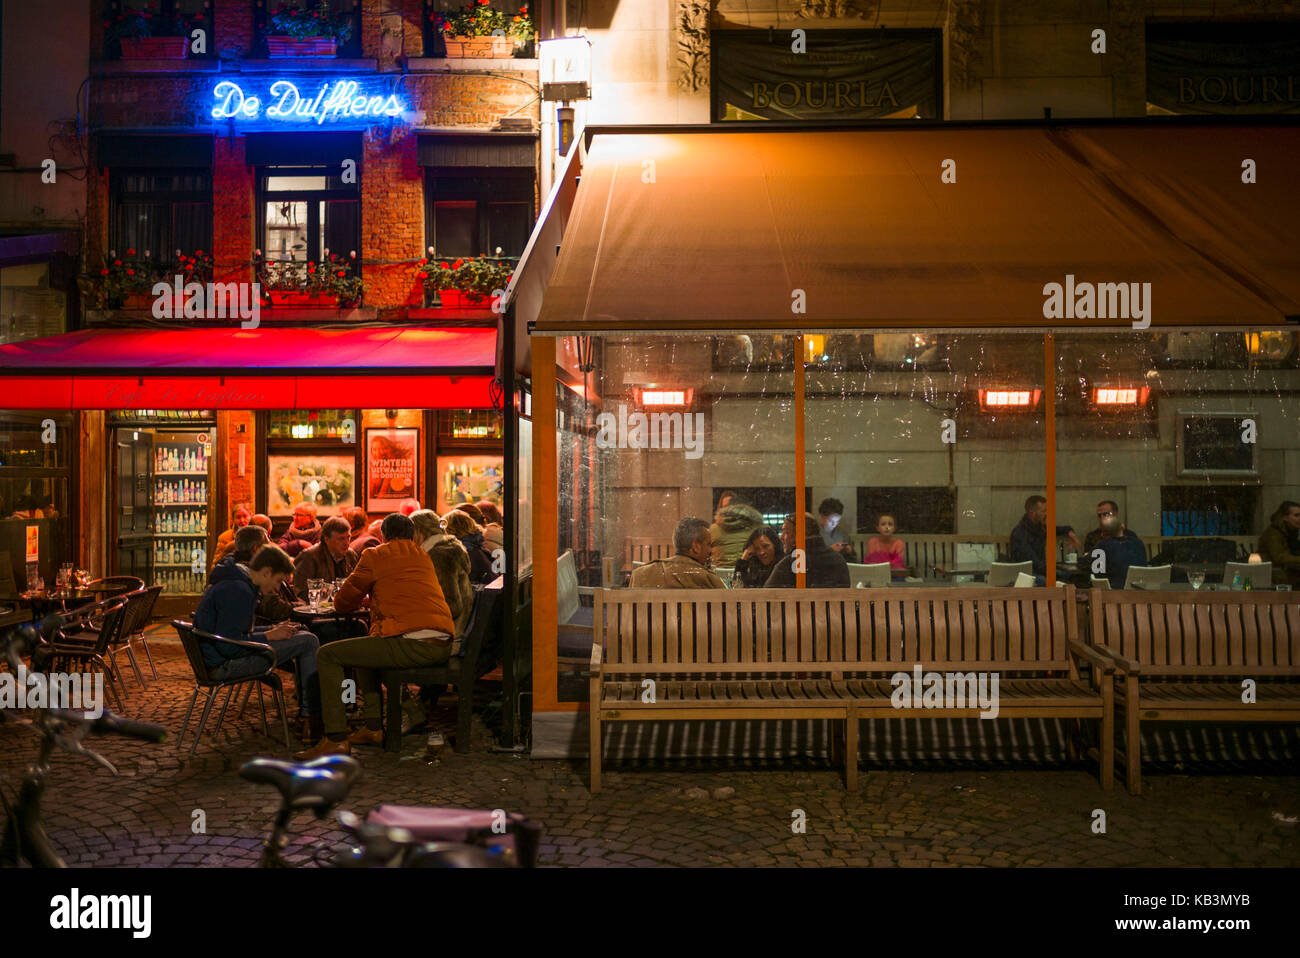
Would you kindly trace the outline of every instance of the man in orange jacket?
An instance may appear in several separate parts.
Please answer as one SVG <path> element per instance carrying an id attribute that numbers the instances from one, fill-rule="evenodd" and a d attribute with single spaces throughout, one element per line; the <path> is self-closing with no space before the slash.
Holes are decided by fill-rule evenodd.
<path id="1" fill-rule="evenodd" d="M 344 612 L 358 610 L 369 598 L 371 623 L 370 636 L 332 642 L 322 648 L 317 658 L 325 735 L 315 746 L 294 756 L 301 761 L 328 755 L 350 754 L 352 744 L 383 745 L 383 728 L 380 704 L 379 671 L 444 665 L 449 659 L 455 626 L 432 563 L 414 539 L 416 527 L 409 517 L 394 513 L 382 520 L 383 545 L 364 551 L 356 567 L 335 596 L 335 609 Z M 344 667 L 355 667 L 358 686 L 364 696 L 365 727 L 348 734 L 343 693 Z"/>

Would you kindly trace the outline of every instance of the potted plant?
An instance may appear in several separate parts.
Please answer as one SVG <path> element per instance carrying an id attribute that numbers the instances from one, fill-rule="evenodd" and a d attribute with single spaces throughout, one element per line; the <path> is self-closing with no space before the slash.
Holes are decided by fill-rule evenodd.
<path id="1" fill-rule="evenodd" d="M 344 257 L 326 250 L 321 261 L 275 261 L 265 259 L 261 250 L 254 251 L 254 262 L 257 279 L 261 286 L 262 304 L 269 306 L 294 306 L 350 308 L 360 306 L 366 285 L 357 272 L 359 265 L 354 250 Z"/>
<path id="2" fill-rule="evenodd" d="M 534 32 L 527 6 L 520 7 L 517 14 L 509 15 L 491 7 L 491 0 L 470 0 L 463 9 L 448 13 L 431 13 L 430 18 L 443 35 L 448 57 L 487 58 L 507 58 L 512 56 L 516 46 L 522 46 L 532 39 Z"/>
<path id="3" fill-rule="evenodd" d="M 337 47 L 350 39 L 352 31 L 352 19 L 344 14 L 335 14 L 327 0 L 303 0 L 302 3 L 283 3 L 268 18 L 265 29 L 265 36 L 269 56 L 273 58 L 292 57 L 332 57 L 337 55 Z"/>
<path id="4" fill-rule="evenodd" d="M 211 280 L 213 262 L 211 254 L 200 249 L 189 255 L 176 250 L 173 262 L 158 261 L 149 249 L 139 253 L 133 248 L 128 248 L 121 256 L 115 249 L 109 253 L 100 272 L 100 284 L 104 305 L 111 309 L 152 309 L 157 298 L 154 293 L 155 284 L 162 282 L 174 290 L 175 276 L 182 276 L 182 286 L 191 282 L 205 283 Z M 172 303 L 173 315 L 179 316 L 183 314 L 184 300 L 183 295 L 181 301 Z"/>
<path id="5" fill-rule="evenodd" d="M 122 59 L 183 59 L 187 56 L 190 32 L 199 23 L 199 18 L 189 18 L 182 14 L 164 15 L 156 11 L 156 3 L 151 3 L 144 9 L 135 9 L 124 11 L 105 23 L 106 36 L 111 40 L 117 41 Z"/>
<path id="6" fill-rule="evenodd" d="M 467 259 L 458 258 L 453 261 L 434 261 L 424 257 L 417 263 L 417 278 L 422 282 L 427 300 L 436 295 L 439 303 L 445 307 L 490 308 L 494 291 L 507 289 L 518 260 L 498 257 L 481 256 Z"/>

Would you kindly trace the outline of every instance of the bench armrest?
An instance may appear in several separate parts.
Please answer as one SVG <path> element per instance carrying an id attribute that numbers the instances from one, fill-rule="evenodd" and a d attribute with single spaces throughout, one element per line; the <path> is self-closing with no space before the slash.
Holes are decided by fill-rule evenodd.
<path id="1" fill-rule="evenodd" d="M 590 665 L 590 669 L 592 673 L 599 674 L 601 670 L 603 651 L 602 646 L 598 643 L 593 643 Z"/>
<path id="2" fill-rule="evenodd" d="M 1105 674 L 1115 672 L 1115 661 L 1095 648 L 1090 647 L 1075 638 L 1067 641 L 1067 646 L 1070 652 L 1080 658 L 1085 660 Z"/>
<path id="3" fill-rule="evenodd" d="M 1119 667 L 1122 672 L 1133 674 L 1139 674 L 1141 665 L 1137 662 L 1122 655 L 1106 645 L 1093 646 L 1098 651 L 1112 659 Z"/>

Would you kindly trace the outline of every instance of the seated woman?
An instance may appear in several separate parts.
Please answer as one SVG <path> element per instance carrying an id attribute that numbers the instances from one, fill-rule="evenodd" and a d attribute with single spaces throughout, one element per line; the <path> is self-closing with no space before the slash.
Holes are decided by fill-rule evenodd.
<path id="1" fill-rule="evenodd" d="M 453 509 L 442 517 L 443 528 L 447 534 L 456 537 L 464 547 L 470 559 L 470 580 L 472 584 L 485 584 L 495 578 L 492 568 L 492 559 L 484 545 L 483 529 L 466 513 L 457 509 Z"/>
<path id="2" fill-rule="evenodd" d="M 732 584 L 733 588 L 763 588 L 775 565 L 785 555 L 777 532 L 769 526 L 761 526 L 753 531 L 745 543 L 744 550 L 735 565 L 735 577 Z"/>
<path id="3" fill-rule="evenodd" d="M 905 545 L 903 540 L 895 537 L 896 521 L 894 516 L 883 512 L 878 518 L 877 527 L 878 535 L 870 538 L 867 543 L 864 563 L 871 564 L 888 562 L 891 566 L 891 577 L 905 576 L 908 572 L 905 560 Z"/>

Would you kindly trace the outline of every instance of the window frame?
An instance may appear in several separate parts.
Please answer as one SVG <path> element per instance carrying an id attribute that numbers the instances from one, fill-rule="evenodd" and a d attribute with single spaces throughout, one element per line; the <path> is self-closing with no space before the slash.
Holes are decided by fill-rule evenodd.
<path id="1" fill-rule="evenodd" d="M 357 232 L 345 253 L 354 249 L 360 251 L 362 234 L 361 221 L 361 193 L 359 175 L 356 183 L 333 188 L 328 185 L 331 179 L 338 179 L 337 172 L 330 166 L 256 166 L 255 184 L 257 221 L 256 228 L 257 247 L 261 249 L 269 262 L 289 262 L 285 260 L 271 260 L 266 242 L 266 207 L 271 197 L 291 202 L 307 202 L 307 247 L 304 262 L 321 262 L 323 243 L 320 237 L 321 228 L 319 202 L 348 202 L 357 204 Z M 327 187 L 322 190 L 304 190 L 268 191 L 268 182 L 271 177 L 318 176 L 325 176 Z M 359 257 L 355 268 L 360 276 L 361 265 Z"/>

